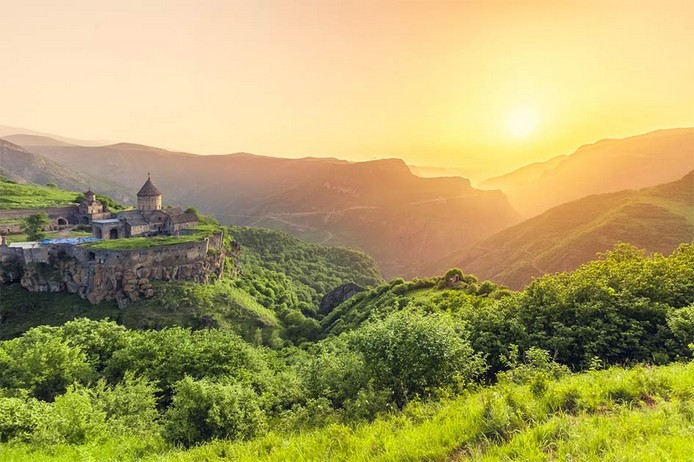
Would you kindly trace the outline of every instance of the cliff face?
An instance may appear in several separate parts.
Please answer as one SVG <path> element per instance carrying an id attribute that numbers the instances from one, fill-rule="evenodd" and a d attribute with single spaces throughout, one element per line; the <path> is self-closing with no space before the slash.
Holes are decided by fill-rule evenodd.
<path id="1" fill-rule="evenodd" d="M 22 270 L 21 271 L 22 264 L 21 253 L 17 251 L 8 251 L 5 247 L 5 252 L 0 252 L 0 285 L 16 282 L 21 278 Z"/>
<path id="2" fill-rule="evenodd" d="M 28 264 L 21 279 L 21 284 L 25 289 L 35 292 L 53 292 L 66 291 L 76 294 L 94 304 L 107 300 L 115 300 L 122 309 L 130 303 L 142 298 L 152 298 L 154 291 L 151 280 L 207 282 L 222 275 L 224 260 L 224 253 L 218 253 L 193 263 L 188 263 L 175 266 L 131 267 L 84 263 L 72 258 L 50 263 L 36 263 Z"/>
<path id="3" fill-rule="evenodd" d="M 119 251 L 92 250 L 76 246 L 56 246 L 49 249 L 45 260 L 24 263 L 20 283 L 25 289 L 35 292 L 53 292 L 66 291 L 76 294 L 94 304 L 107 300 L 115 300 L 121 308 L 141 298 L 152 298 L 155 294 L 151 281 L 175 281 L 208 282 L 220 277 L 224 269 L 226 254 L 222 234 L 197 242 L 135 250 Z M 234 261 L 238 260 L 239 245 L 232 245 L 231 256 Z M 238 271 L 234 265 L 232 272 Z"/>

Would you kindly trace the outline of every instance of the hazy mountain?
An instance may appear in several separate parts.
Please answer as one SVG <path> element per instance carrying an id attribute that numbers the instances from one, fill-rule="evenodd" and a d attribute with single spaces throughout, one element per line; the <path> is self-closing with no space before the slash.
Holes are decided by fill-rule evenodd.
<path id="1" fill-rule="evenodd" d="M 65 142 L 46 136 L 23 134 L 16 134 L 12 135 L 7 135 L 2 138 L 17 145 L 19 145 L 29 149 L 34 146 L 74 146 L 75 144 Z"/>
<path id="2" fill-rule="evenodd" d="M 407 165 L 414 175 L 427 178 L 438 177 L 444 177 L 457 176 L 469 179 L 474 184 L 479 181 L 485 179 L 487 171 L 482 169 L 458 167 L 426 166 Z M 484 188 L 487 189 L 496 189 L 494 188 Z"/>
<path id="3" fill-rule="evenodd" d="M 458 178 L 422 178 L 414 175 L 403 161 L 395 159 L 353 163 L 335 159 L 289 159 L 266 157 L 243 153 L 217 156 L 200 156 L 127 143 L 100 147 L 64 146 L 37 146 L 31 147 L 51 159 L 86 175 L 106 178 L 121 185 L 134 196 L 150 171 L 154 181 L 163 192 L 165 203 L 194 206 L 206 213 L 214 213 L 224 224 L 259 225 L 283 229 L 310 240 L 359 248 L 374 256 L 387 276 L 413 276 L 419 274 L 424 262 L 442 257 L 455 249 L 488 236 L 518 221 L 519 217 L 501 192 L 475 190 L 466 179 Z"/>
<path id="4" fill-rule="evenodd" d="M 7 139 L 8 136 L 15 135 L 28 135 L 53 139 L 62 143 L 65 143 L 73 145 L 94 146 L 104 145 L 109 143 L 105 141 L 91 140 L 84 140 L 71 138 L 40 132 L 34 130 L 23 128 L 10 126 L 0 125 L 0 138 Z M 20 141 L 15 144 L 23 145 Z"/>
<path id="5" fill-rule="evenodd" d="M 538 180 L 549 170 L 556 169 L 557 165 L 569 157 L 568 155 L 560 155 L 543 162 L 538 162 L 529 164 L 506 174 L 496 177 L 490 178 L 480 183 L 480 187 L 484 189 L 507 189 L 515 187 L 517 185 L 527 184 Z"/>
<path id="6" fill-rule="evenodd" d="M 596 143 L 583 146 L 569 156 L 557 157 L 544 163 L 534 164 L 517 170 L 509 174 L 487 180 L 480 185 L 485 189 L 500 189 L 506 193 L 512 205 L 525 216 L 534 216 L 556 205 L 593 194 L 648 187 L 677 179 L 694 168 L 694 127 L 654 131 L 643 135 L 620 139 L 603 140 Z"/>
<path id="7" fill-rule="evenodd" d="M 90 187 L 98 189 L 100 193 L 108 195 L 120 201 L 127 199 L 121 192 L 122 188 L 110 182 L 91 175 L 78 173 L 60 164 L 28 150 L 4 139 L 0 139 L 0 176 L 19 183 L 32 183 L 40 185 L 52 183 L 63 189 L 75 191 L 83 191 Z"/>
<path id="8" fill-rule="evenodd" d="M 23 148 L 8 141 L 0 139 L 0 176 L 21 183 L 33 183 L 42 185 L 53 183 L 63 189 L 74 190 L 80 190 L 89 184 L 85 177 L 70 170 L 54 162 L 27 151 Z"/>
<path id="9" fill-rule="evenodd" d="M 630 190 L 591 196 L 556 207 L 542 214 L 500 232 L 478 243 L 471 249 L 461 251 L 438 262 L 437 272 L 451 266 L 457 266 L 484 279 L 489 279 L 516 289 L 522 288 L 535 276 L 553 272 L 573 270 L 582 264 L 595 258 L 596 253 L 608 250 L 619 241 L 630 243 L 650 251 L 668 254 L 680 244 L 694 240 L 694 171 L 677 181 L 636 191 Z"/>

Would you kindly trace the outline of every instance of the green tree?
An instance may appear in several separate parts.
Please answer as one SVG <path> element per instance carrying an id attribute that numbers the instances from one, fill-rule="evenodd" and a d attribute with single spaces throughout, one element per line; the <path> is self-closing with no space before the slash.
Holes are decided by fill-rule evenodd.
<path id="1" fill-rule="evenodd" d="M 49 217 L 44 211 L 24 218 L 21 229 L 27 235 L 27 239 L 31 241 L 37 241 L 43 239 L 45 236 L 44 229 L 49 223 Z"/>
<path id="2" fill-rule="evenodd" d="M 484 360 L 474 352 L 468 341 L 457 332 L 450 317 L 436 314 L 428 315 L 412 312 L 402 311 L 391 314 L 384 320 L 375 321 L 359 329 L 352 340 L 353 346 L 363 355 L 367 368 L 377 387 L 389 388 L 392 392 L 394 401 L 401 407 L 416 395 L 426 396 L 440 387 L 455 386 L 470 381 L 485 371 Z"/>
<path id="3" fill-rule="evenodd" d="M 34 397 L 51 402 L 57 395 L 64 393 L 69 385 L 79 382 L 84 382 L 94 375 L 88 363 L 85 355 L 80 348 L 70 346 L 53 328 L 39 327 L 30 330 L 21 337 L 0 343 L 0 388 L 11 388 L 28 390 Z"/>
<path id="4" fill-rule="evenodd" d="M 237 383 L 227 384 L 214 383 L 206 379 L 198 381 L 188 377 L 176 384 L 172 407 L 166 413 L 165 435 L 169 441 L 189 446 L 216 438 L 223 439 L 247 439 L 253 437 L 265 427 L 265 417 L 259 406 L 258 397 L 251 388 Z"/>

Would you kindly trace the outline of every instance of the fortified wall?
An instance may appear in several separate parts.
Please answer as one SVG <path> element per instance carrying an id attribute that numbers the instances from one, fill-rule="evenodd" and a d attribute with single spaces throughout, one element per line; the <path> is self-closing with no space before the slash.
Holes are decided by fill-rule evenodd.
<path id="1" fill-rule="evenodd" d="M 53 292 L 66 291 L 76 294 L 94 304 L 107 300 L 115 300 L 121 308 L 141 298 L 151 298 L 154 294 L 151 280 L 207 282 L 221 276 L 224 268 L 225 255 L 222 232 L 200 241 L 131 250 L 102 250 L 80 245 L 58 244 L 42 245 L 30 248 L 20 248 L 0 247 L 0 283 L 18 281 L 30 292 Z"/>

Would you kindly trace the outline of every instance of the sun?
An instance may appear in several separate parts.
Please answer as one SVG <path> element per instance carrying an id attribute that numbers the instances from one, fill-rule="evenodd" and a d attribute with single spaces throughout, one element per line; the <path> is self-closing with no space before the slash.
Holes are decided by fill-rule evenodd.
<path id="1" fill-rule="evenodd" d="M 525 138 L 536 130 L 538 119 L 537 114 L 533 109 L 526 107 L 519 107 L 511 111 L 508 115 L 507 126 L 511 134 L 520 138 Z"/>

